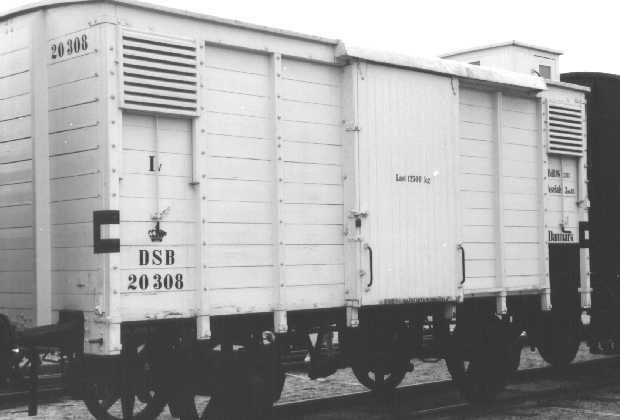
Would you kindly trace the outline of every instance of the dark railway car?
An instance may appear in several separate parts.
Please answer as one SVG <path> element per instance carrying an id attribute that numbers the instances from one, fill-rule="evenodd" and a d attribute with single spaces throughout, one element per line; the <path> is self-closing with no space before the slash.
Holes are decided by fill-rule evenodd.
<path id="1" fill-rule="evenodd" d="M 620 220 L 617 216 L 620 212 L 620 173 L 617 162 L 620 151 L 620 76 L 595 72 L 564 73 L 560 80 L 590 87 L 591 91 L 587 102 L 588 136 L 587 159 L 589 170 L 588 192 L 591 203 L 589 214 L 590 218 L 590 248 L 593 292 L 592 297 L 591 324 L 592 334 L 590 346 L 593 352 L 617 352 L 620 341 L 620 326 L 617 321 L 620 316 L 620 260 L 617 255 L 620 248 Z"/>

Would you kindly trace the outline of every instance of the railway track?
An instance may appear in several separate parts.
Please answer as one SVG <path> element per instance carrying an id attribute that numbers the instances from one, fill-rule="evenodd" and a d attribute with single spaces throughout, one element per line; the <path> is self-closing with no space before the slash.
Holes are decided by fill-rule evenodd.
<path id="1" fill-rule="evenodd" d="M 276 405 L 274 419 L 304 419 L 319 418 L 323 420 L 329 419 L 390 418 L 411 418 L 471 414 L 535 398 L 547 398 L 557 394 L 599 387 L 620 381 L 620 357 L 610 357 L 571 364 L 568 368 L 561 370 L 548 367 L 525 369 L 515 372 L 505 392 L 500 395 L 497 401 L 482 405 L 473 405 L 464 401 L 451 381 L 446 380 L 400 387 L 392 398 L 381 398 L 369 392 L 364 392 L 321 399 L 312 399 Z"/>
<path id="2" fill-rule="evenodd" d="M 610 357 L 571 364 L 567 369 L 560 371 L 548 367 L 525 369 L 515 372 L 506 390 L 497 401 L 486 405 L 476 406 L 464 402 L 451 382 L 447 380 L 404 386 L 399 388 L 391 398 L 381 398 L 369 392 L 362 392 L 324 398 L 278 403 L 274 409 L 274 419 L 306 419 L 317 418 L 326 419 L 391 418 L 395 416 L 404 416 L 408 418 L 444 416 L 472 414 L 529 399 L 549 397 L 559 393 L 598 387 L 620 381 L 620 357 Z M 41 403 L 53 403 L 66 395 L 59 372 L 50 369 L 41 376 L 38 398 Z M 0 410 L 24 405 L 28 398 L 28 389 L 14 389 L 0 391 Z"/>
<path id="3" fill-rule="evenodd" d="M 39 382 L 37 396 L 39 403 L 54 402 L 67 393 L 63 386 L 61 372 L 55 367 L 50 367 L 42 371 L 39 377 Z M 27 382 L 19 386 L 6 387 L 0 388 L 0 410 L 28 403 L 30 393 Z"/>
<path id="4" fill-rule="evenodd" d="M 66 390 L 63 388 L 61 370 L 57 364 L 43 365 L 39 379 L 39 384 L 37 397 L 40 402 L 53 402 L 54 400 L 66 395 Z M 23 383 L 17 386 L 9 386 L 0 387 L 0 410 L 28 403 L 29 394 L 27 379 Z M 291 353 L 283 362 L 284 367 L 288 370 L 300 370 L 304 368 L 304 358 L 307 352 L 298 350 Z"/>

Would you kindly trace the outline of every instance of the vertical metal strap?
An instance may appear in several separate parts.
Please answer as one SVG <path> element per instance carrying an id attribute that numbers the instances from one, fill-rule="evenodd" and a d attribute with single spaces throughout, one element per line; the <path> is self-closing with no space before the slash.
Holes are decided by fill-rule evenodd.
<path id="1" fill-rule="evenodd" d="M 564 175 L 566 167 L 566 162 L 565 157 L 559 155 L 560 165 L 560 181 L 561 191 L 560 195 L 561 207 L 561 221 L 562 225 L 564 224 L 566 215 L 565 202 L 564 198 L 565 184 Z M 565 226 L 562 226 L 562 231 L 564 230 Z"/>
<path id="2" fill-rule="evenodd" d="M 196 246 L 200 251 L 199 264 L 196 271 L 197 280 L 196 295 L 196 304 L 198 308 L 198 315 L 196 323 L 197 337 L 199 340 L 210 339 L 211 337 L 209 276 L 208 263 L 208 219 L 207 174 L 208 165 L 206 129 L 204 127 L 205 119 L 199 117 L 193 121 L 193 136 L 194 185 L 196 185 L 198 197 L 198 209 L 200 228 L 200 235 L 197 235 L 197 241 Z M 203 89 L 202 84 L 199 91 L 202 95 Z M 204 54 L 204 49 L 201 44 L 201 50 Z"/>
<path id="3" fill-rule="evenodd" d="M 194 119 L 192 124 L 193 184 L 197 186 L 199 223 L 200 223 L 200 234 L 197 239 L 197 246 L 200 251 L 199 264 L 196 271 L 197 278 L 196 297 L 196 304 L 198 308 L 198 316 L 196 322 L 196 331 L 198 340 L 207 340 L 211 338 L 210 312 L 211 312 L 209 283 L 208 256 L 208 199 L 207 194 L 208 148 L 206 124 L 206 119 L 203 113 L 206 90 L 203 81 L 205 62 L 208 58 L 204 43 L 200 42 L 198 46 L 199 55 L 197 56 L 199 77 L 198 84 L 198 102 L 200 113 L 198 117 Z"/>
<path id="4" fill-rule="evenodd" d="M 506 285 L 505 254 L 504 213 L 504 166 L 503 162 L 504 158 L 503 131 L 502 127 L 503 125 L 503 96 L 502 92 L 497 92 L 495 99 L 496 105 L 495 109 L 496 113 L 495 123 L 496 145 L 496 207 L 496 245 L 497 249 L 496 270 L 496 286 L 503 289 Z"/>
<path id="5" fill-rule="evenodd" d="M 274 289 L 273 306 L 275 310 L 274 317 L 274 327 L 276 333 L 283 333 L 287 331 L 285 292 L 286 283 L 285 252 L 285 240 L 284 236 L 285 226 L 283 218 L 284 194 L 284 142 L 281 131 L 282 110 L 281 101 L 282 55 L 274 52 L 271 56 L 272 78 L 272 128 L 274 147 L 273 157 L 274 193 L 272 210 L 273 214 L 273 241 L 275 250 L 273 259 L 274 267 L 273 289 Z"/>
<path id="6" fill-rule="evenodd" d="M 541 283 L 541 309 L 545 311 L 551 310 L 550 291 L 549 262 L 549 253 L 546 229 L 546 219 L 548 200 L 548 157 L 547 153 L 548 147 L 548 117 L 549 113 L 548 102 L 546 99 L 541 99 L 539 106 L 540 126 L 539 124 L 540 133 L 538 166 L 539 168 L 539 187 L 540 194 L 539 199 L 540 203 L 539 214 L 539 233 L 540 251 L 539 251 Z"/>
<path id="7" fill-rule="evenodd" d="M 153 119 L 154 137 L 155 169 L 154 167 L 155 185 L 155 207 L 156 205 L 155 214 L 157 217 L 161 217 L 160 190 L 160 172 L 161 166 L 159 148 L 160 150 L 159 139 L 159 117 L 154 115 Z"/>
<path id="8" fill-rule="evenodd" d="M 583 154 L 579 159 L 577 163 L 577 180 L 579 211 L 579 230 L 580 252 L 580 285 L 581 305 L 582 309 L 591 308 L 591 275 L 589 241 L 589 202 L 587 184 L 588 175 L 587 158 L 587 121 L 585 111 L 585 105 L 582 105 L 583 125 L 584 134 L 583 143 Z"/>
<path id="9" fill-rule="evenodd" d="M 48 76 L 47 55 L 48 43 L 46 11 L 42 10 L 36 13 L 32 22 L 31 63 L 31 120 L 33 171 L 33 221 L 35 284 L 34 301 L 35 325 L 45 325 L 51 323 L 51 248 L 50 222 L 50 179 L 48 125 Z"/>
<path id="10" fill-rule="evenodd" d="M 345 123 L 341 133 L 343 148 L 343 177 L 344 211 L 343 218 L 345 222 L 344 229 L 346 236 L 344 244 L 344 268 L 346 319 L 346 327 L 359 327 L 359 307 L 361 303 L 362 289 L 362 279 L 359 274 L 362 263 L 362 246 L 359 238 L 361 231 L 356 225 L 354 215 L 360 211 L 359 164 L 359 143 L 360 131 L 358 118 L 359 84 L 360 75 L 357 66 L 354 62 L 344 69 L 342 87 L 342 99 L 343 117 Z"/>

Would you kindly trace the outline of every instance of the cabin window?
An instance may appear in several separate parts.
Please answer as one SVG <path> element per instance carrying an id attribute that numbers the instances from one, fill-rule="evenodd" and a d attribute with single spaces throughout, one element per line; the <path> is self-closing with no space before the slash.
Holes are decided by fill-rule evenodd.
<path id="1" fill-rule="evenodd" d="M 545 65 L 539 65 L 539 73 L 542 78 L 549 79 L 551 78 L 551 66 Z"/>

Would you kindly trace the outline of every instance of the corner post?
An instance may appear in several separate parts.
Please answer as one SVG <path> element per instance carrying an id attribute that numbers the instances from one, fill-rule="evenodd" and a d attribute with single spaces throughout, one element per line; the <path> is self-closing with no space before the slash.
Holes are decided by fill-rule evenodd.
<path id="1" fill-rule="evenodd" d="M 546 218 L 548 210 L 548 157 L 547 153 L 548 147 L 548 100 L 542 98 L 539 102 L 540 130 L 540 140 L 539 145 L 540 149 L 538 165 L 539 169 L 539 183 L 540 193 L 539 200 L 540 204 L 539 224 L 540 228 L 539 237 L 540 245 L 539 256 L 540 266 L 539 270 L 542 275 L 540 301 L 542 311 L 551 311 L 551 296 L 549 266 L 549 251 L 547 235 L 547 225 Z"/>
<path id="2" fill-rule="evenodd" d="M 584 311 L 591 309 L 591 295 L 592 291 L 591 284 L 591 273 L 589 243 L 589 210 L 590 206 L 588 192 L 587 140 L 587 122 L 586 104 L 582 102 L 583 130 L 584 134 L 583 143 L 583 154 L 579 158 L 577 163 L 578 189 L 579 218 L 580 274 L 580 284 L 579 291 L 581 299 L 581 309 Z M 589 317 L 582 317 L 583 323 L 589 323 Z"/>
<path id="3" fill-rule="evenodd" d="M 356 223 L 356 218 L 361 216 L 360 192 L 359 183 L 359 152 L 360 130 L 358 117 L 359 74 L 357 65 L 353 63 L 346 66 L 344 70 L 341 96 L 343 109 L 343 125 L 341 133 L 344 158 L 343 174 L 344 200 L 343 218 L 344 222 L 344 263 L 346 318 L 346 327 L 356 329 L 359 325 L 359 313 L 362 302 L 361 269 L 361 254 L 362 250 L 361 229 Z"/>
<path id="4" fill-rule="evenodd" d="M 99 111 L 101 116 L 97 123 L 101 125 L 101 135 L 103 146 L 101 152 L 103 163 L 103 196 L 102 204 L 103 208 L 113 210 L 120 210 L 120 186 L 122 171 L 122 156 L 123 114 L 120 106 L 120 95 L 122 91 L 120 83 L 120 76 L 122 69 L 120 60 L 122 52 L 121 32 L 116 25 L 110 22 L 100 23 L 98 31 L 100 54 L 99 63 L 102 74 L 100 81 L 100 92 Z M 120 252 L 104 254 L 105 265 L 104 276 L 105 291 L 103 302 L 103 311 L 95 311 L 96 315 L 92 322 L 100 325 L 104 332 L 103 337 L 103 346 L 90 345 L 87 351 L 92 353 L 115 354 L 120 354 L 122 346 L 121 333 L 121 294 L 123 290 L 122 285 Z M 120 238 L 122 213 L 119 217 L 119 225 L 112 225 L 108 227 L 107 236 Z"/>

